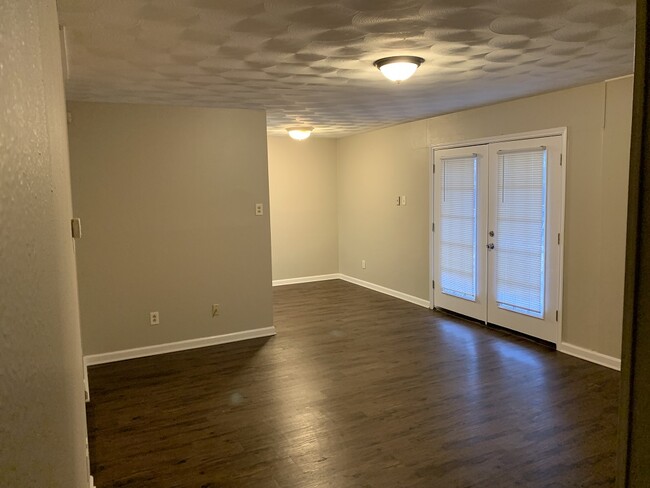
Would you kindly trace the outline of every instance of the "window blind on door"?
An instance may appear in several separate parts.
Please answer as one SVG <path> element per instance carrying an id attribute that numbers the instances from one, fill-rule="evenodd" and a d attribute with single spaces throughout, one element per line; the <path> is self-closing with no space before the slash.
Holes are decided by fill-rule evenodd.
<path id="1" fill-rule="evenodd" d="M 471 301 L 476 301 L 477 291 L 477 275 L 476 271 L 477 253 L 477 192 L 478 180 L 477 155 L 466 157 L 442 159 L 442 176 L 440 214 L 440 284 L 442 293 Z"/>
<path id="2" fill-rule="evenodd" d="M 496 300 L 499 307 L 508 310 L 539 318 L 544 317 L 546 217 L 546 181 L 547 153 L 544 147 L 513 152 L 499 152 L 496 204 L 496 227 L 495 268 Z"/>

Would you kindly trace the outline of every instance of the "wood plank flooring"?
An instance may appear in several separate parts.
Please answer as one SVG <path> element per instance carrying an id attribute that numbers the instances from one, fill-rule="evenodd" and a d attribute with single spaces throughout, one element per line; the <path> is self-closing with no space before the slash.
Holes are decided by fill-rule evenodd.
<path id="1" fill-rule="evenodd" d="M 91 400 L 88 411 L 92 471 L 98 488 L 119 487 L 268 488 L 427 487 L 608 487 L 614 484 L 618 382 L 617 372 L 555 352 L 515 336 L 450 317 L 339 280 L 275 288 L 274 292 L 276 337 L 97 366 L 90 369 Z"/>

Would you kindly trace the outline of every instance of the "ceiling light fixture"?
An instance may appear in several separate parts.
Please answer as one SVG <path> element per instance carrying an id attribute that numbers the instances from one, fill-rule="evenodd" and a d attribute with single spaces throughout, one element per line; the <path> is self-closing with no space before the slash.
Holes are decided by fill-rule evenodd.
<path id="1" fill-rule="evenodd" d="M 313 127 L 294 127 L 286 129 L 289 134 L 289 136 L 295 140 L 301 141 L 309 138 L 311 134 L 314 129 Z"/>
<path id="2" fill-rule="evenodd" d="M 408 79 L 414 74 L 417 69 L 424 61 L 424 59 L 416 56 L 393 56 L 380 59 L 374 62 L 374 66 L 378 68 L 386 78 L 394 82 L 399 83 Z"/>

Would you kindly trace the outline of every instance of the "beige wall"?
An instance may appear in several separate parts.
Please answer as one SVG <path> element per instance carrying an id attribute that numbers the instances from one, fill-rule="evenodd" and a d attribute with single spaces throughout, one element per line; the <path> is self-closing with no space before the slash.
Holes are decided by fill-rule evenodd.
<path id="1" fill-rule="evenodd" d="M 428 299 L 428 243 L 429 215 L 428 178 L 429 151 L 426 145 L 426 122 L 410 123 L 346 138 L 339 141 L 338 167 L 339 223 L 339 261 L 341 273 L 423 299 Z M 397 196 L 407 196 L 407 206 L 396 206 Z M 366 260 L 366 269 L 362 269 L 361 260 Z"/>
<path id="2" fill-rule="evenodd" d="M 593 330 L 594 340 L 609 345 L 609 349 L 617 352 L 621 350 L 622 338 L 622 317 L 623 311 L 625 268 L 625 252 L 627 225 L 628 184 L 631 135 L 633 78 L 607 83 L 605 128 L 603 135 L 602 169 L 600 211 L 601 240 L 600 259 L 600 277 L 602 290 L 599 302 L 599 328 Z"/>
<path id="3" fill-rule="evenodd" d="M 564 342 L 620 358 L 624 250 L 631 113 L 632 79 L 627 78 L 607 83 L 600 83 L 451 114 L 346 138 L 339 141 L 338 170 L 340 272 L 424 299 L 429 297 L 429 256 L 428 239 L 429 227 L 429 145 L 566 126 L 568 130 L 564 292 Z M 394 206 L 395 195 L 407 195 L 407 207 Z M 367 259 L 367 270 L 361 270 L 361 259 Z"/>
<path id="4" fill-rule="evenodd" d="M 337 141 L 333 139 L 317 138 L 313 137 L 304 141 L 296 141 L 288 137 L 268 137 L 270 199 L 273 269 L 273 279 L 278 280 L 338 273 L 337 170 Z"/>
<path id="5" fill-rule="evenodd" d="M 77 245 L 83 347 L 86 355 L 206 337 L 272 326 L 270 233 L 265 113 L 254 111 L 95 103 L 71 103 L 70 142 L 74 212 L 82 219 L 83 237 Z M 160 312 L 160 326 L 149 326 L 150 311 Z M 221 305 L 221 315 L 212 319 L 211 308 L 213 303 Z M 255 216 L 255 205 L 264 203 L 264 216 Z"/>
<path id="6" fill-rule="evenodd" d="M 88 486 L 85 452 L 86 429 L 74 253 L 70 231 L 71 205 L 68 154 L 63 87 L 55 0 L 0 1 L 0 23 L 2 58 L 0 82 L 0 230 L 0 361 L 2 369 L 0 376 L 0 487 L 27 487 L 78 488 Z"/>

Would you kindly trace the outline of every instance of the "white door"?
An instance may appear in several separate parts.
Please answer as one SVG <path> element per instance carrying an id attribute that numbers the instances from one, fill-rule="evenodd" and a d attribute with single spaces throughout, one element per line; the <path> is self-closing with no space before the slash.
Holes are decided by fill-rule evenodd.
<path id="1" fill-rule="evenodd" d="M 562 180 L 561 161 L 562 137 L 556 136 L 436 151 L 434 162 L 434 300 L 436 307 L 447 309 L 479 320 L 508 328 L 555 343 L 559 342 L 560 239 L 562 210 Z"/>
<path id="2" fill-rule="evenodd" d="M 435 174 L 434 205 L 434 302 L 437 307 L 444 308 L 483 321 L 487 321 L 486 241 L 488 195 L 487 191 L 488 177 L 488 145 L 482 145 L 448 150 L 436 151 L 434 165 Z"/>
<path id="3" fill-rule="evenodd" d="M 488 322 L 509 328 L 554 343 L 559 341 L 558 309 L 559 305 L 560 232 L 562 205 L 562 181 L 561 162 L 562 138 L 558 136 L 489 145 L 489 186 L 490 192 L 488 216 Z"/>

